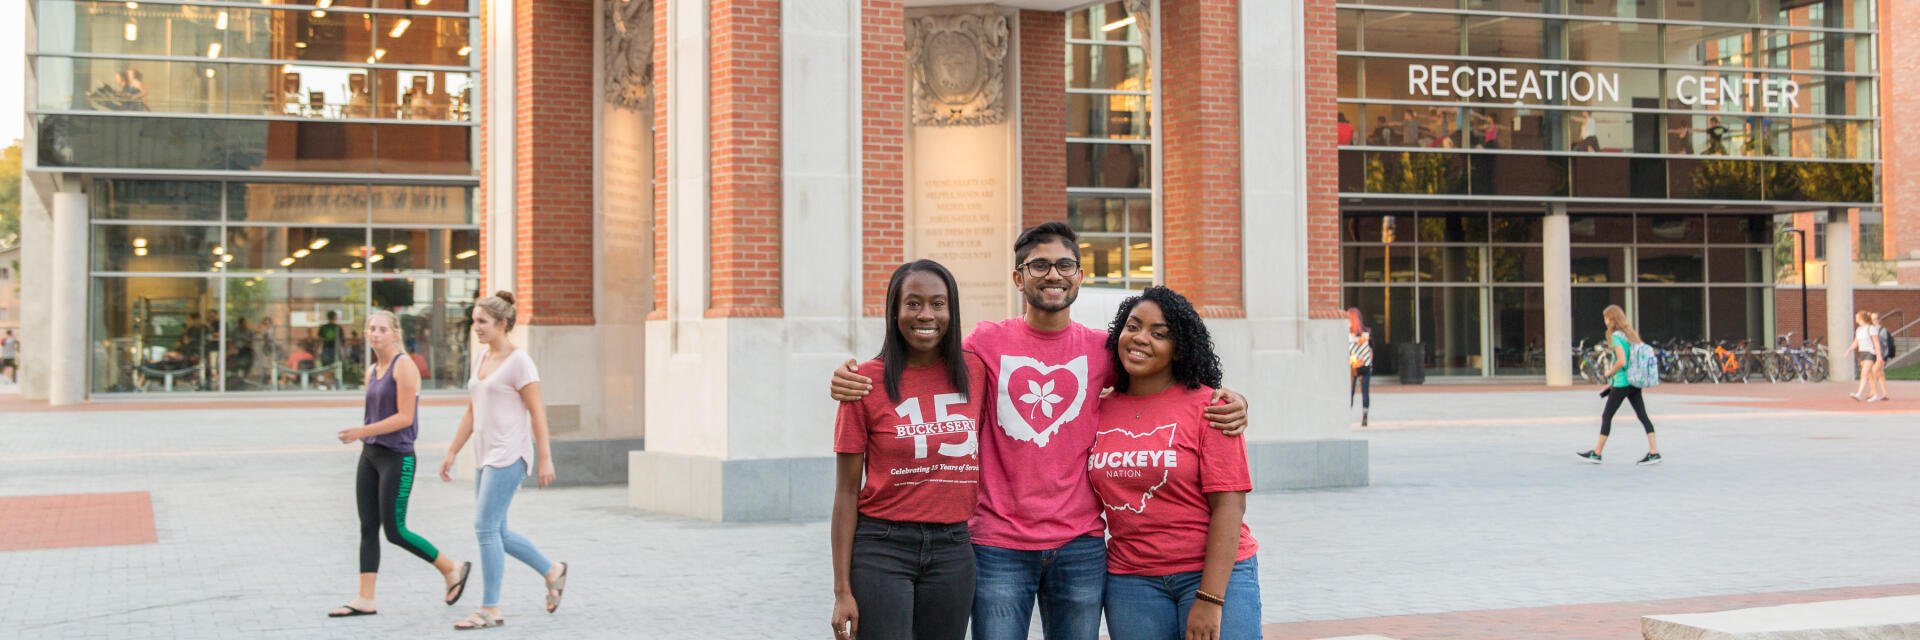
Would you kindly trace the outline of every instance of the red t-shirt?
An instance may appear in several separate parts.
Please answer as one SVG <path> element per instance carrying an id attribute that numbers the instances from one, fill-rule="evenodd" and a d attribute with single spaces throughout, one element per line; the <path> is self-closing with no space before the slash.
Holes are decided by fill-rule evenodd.
<path id="1" fill-rule="evenodd" d="M 1032 329 L 1022 318 L 979 323 L 963 343 L 986 363 L 993 386 L 994 420 L 981 437 L 982 472 L 979 509 L 968 526 L 974 543 L 1015 550 L 1045 550 L 1058 548 L 1078 537 L 1102 534 L 1100 510 L 1083 465 L 1097 426 L 1101 390 L 1111 384 L 1112 357 L 1105 348 L 1106 333 L 1075 323 L 1060 331 L 1048 332 Z"/>
<path id="2" fill-rule="evenodd" d="M 1101 402 L 1098 436 L 1088 459 L 1087 472 L 1106 514 L 1108 529 L 1108 569 L 1110 573 L 1155 576 L 1203 570 L 1211 510 L 1206 493 L 1252 490 L 1243 439 L 1227 436 L 1209 426 L 1202 410 L 1210 403 L 1213 389 L 1203 386 L 1192 391 L 1178 384 L 1151 396 L 1131 396 L 1115 392 Z M 1257 551 L 1257 541 L 1243 521 L 1235 562 L 1251 558 Z"/>
<path id="3" fill-rule="evenodd" d="M 904 369 L 900 383 L 901 400 L 890 399 L 884 384 L 884 363 L 876 358 L 860 365 L 858 373 L 874 381 L 873 391 L 859 401 L 842 403 L 836 421 L 834 451 L 865 454 L 865 482 L 859 495 L 858 512 L 873 518 L 905 522 L 948 523 L 965 522 L 974 514 L 980 473 L 978 431 L 992 392 L 980 357 L 967 353 L 970 395 L 955 390 L 946 363 Z"/>

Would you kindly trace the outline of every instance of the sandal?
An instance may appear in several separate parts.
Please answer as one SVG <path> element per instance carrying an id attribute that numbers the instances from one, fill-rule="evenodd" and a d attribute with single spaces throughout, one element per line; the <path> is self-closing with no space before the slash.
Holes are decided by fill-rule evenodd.
<path id="1" fill-rule="evenodd" d="M 345 613 L 337 609 L 328 613 L 328 618 L 335 618 L 352 617 L 368 615 L 376 615 L 378 611 L 358 609 L 350 603 L 340 606 L 340 609 L 346 609 Z"/>
<path id="2" fill-rule="evenodd" d="M 452 607 L 464 594 L 464 589 L 470 574 L 471 566 L 471 562 L 463 562 L 461 568 L 459 578 L 457 582 L 447 587 L 447 591 L 445 599 L 445 604 Z"/>
<path id="3" fill-rule="evenodd" d="M 488 613 L 483 610 L 476 610 L 460 622 L 454 625 L 454 630 L 473 630 L 502 626 L 506 623 L 502 618 Z M 461 626 L 463 624 L 468 626 Z"/>
<path id="4" fill-rule="evenodd" d="M 550 614 L 556 611 L 561 601 L 565 586 L 569 564 L 562 562 L 561 567 L 561 572 L 559 577 L 546 582 L 548 593 L 546 597 L 547 610 Z"/>

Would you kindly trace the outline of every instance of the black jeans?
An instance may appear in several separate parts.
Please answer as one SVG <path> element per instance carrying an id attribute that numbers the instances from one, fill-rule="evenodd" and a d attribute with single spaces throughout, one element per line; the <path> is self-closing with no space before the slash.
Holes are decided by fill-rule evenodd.
<path id="1" fill-rule="evenodd" d="M 1651 422 L 1646 412 L 1640 387 L 1609 387 L 1605 407 L 1603 411 L 1601 432 L 1601 436 L 1609 436 L 1612 418 L 1624 400 L 1630 403 L 1638 418 L 1645 428 L 1646 433 L 1651 434 L 1655 432 L 1654 426 Z"/>
<path id="2" fill-rule="evenodd" d="M 888 521 L 861 515 L 857 523 L 851 552 L 849 582 L 858 610 L 858 638 L 874 640 L 960 640 L 965 637 L 975 588 L 974 553 L 966 523 L 941 524 Z"/>

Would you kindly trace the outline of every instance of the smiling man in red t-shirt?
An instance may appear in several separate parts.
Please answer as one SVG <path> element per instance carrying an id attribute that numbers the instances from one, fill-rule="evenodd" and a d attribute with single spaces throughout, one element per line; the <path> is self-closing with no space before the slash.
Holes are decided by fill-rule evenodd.
<path id="1" fill-rule="evenodd" d="M 1068 225 L 1054 221 L 1024 230 L 1016 241 L 1012 281 L 1027 303 L 1023 317 L 977 324 L 964 347 L 982 357 L 995 393 L 995 425 L 980 432 L 979 503 L 969 526 L 975 548 L 976 586 L 971 623 L 975 640 L 1027 639 L 1033 605 L 1041 601 L 1042 628 L 1049 639 L 1092 640 L 1098 637 L 1107 563 L 1100 508 L 1084 468 L 1095 437 L 1101 391 L 1111 385 L 1113 361 L 1105 346 L 1107 333 L 1072 322 L 1069 311 L 1083 280 L 1077 234 Z M 1246 427 L 1244 398 L 1222 390 L 1223 405 L 1207 408 L 1210 425 L 1234 436 Z M 839 402 L 858 401 L 872 389 L 872 379 L 857 372 L 852 360 L 833 374 L 832 397 Z"/>

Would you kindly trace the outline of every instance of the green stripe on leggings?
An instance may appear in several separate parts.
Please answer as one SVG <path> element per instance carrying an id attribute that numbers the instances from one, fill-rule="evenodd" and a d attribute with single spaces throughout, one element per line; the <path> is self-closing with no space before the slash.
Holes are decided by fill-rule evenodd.
<path id="1" fill-rule="evenodd" d="M 407 508 L 414 476 L 416 458 L 412 455 L 402 456 L 401 476 L 398 494 L 394 503 L 395 507 L 394 520 L 401 537 L 411 545 L 423 552 L 427 559 L 439 558 L 438 549 L 422 537 L 412 532 L 407 528 L 406 521 Z"/>

